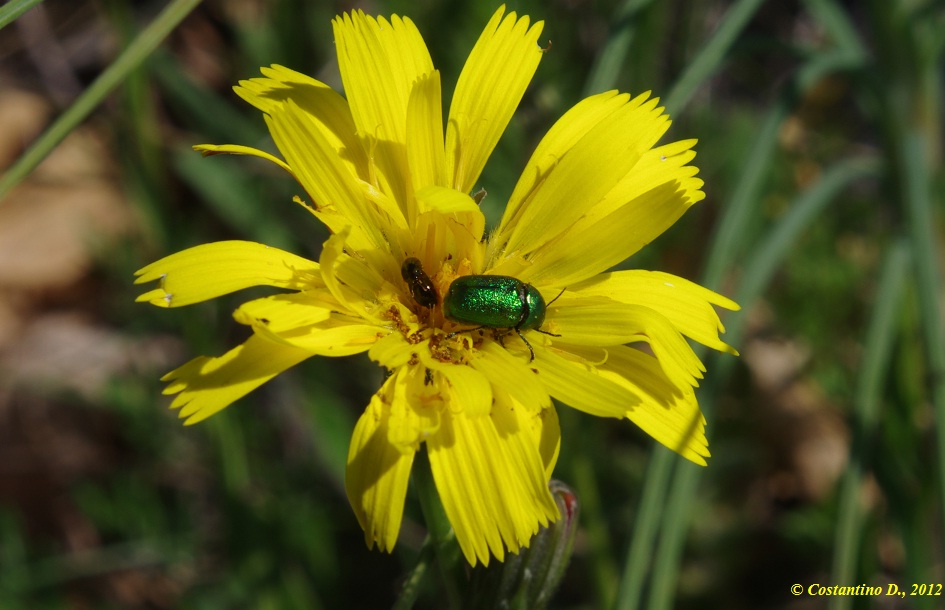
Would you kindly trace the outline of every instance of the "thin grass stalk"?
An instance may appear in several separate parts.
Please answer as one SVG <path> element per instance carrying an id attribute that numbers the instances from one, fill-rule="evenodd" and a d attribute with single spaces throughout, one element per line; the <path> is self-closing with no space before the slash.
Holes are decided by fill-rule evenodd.
<path id="1" fill-rule="evenodd" d="M 650 563 L 644 560 L 652 555 L 660 520 L 664 515 L 662 509 L 676 459 L 675 454 L 656 447 L 647 470 L 641 502 L 618 593 L 616 607 L 622 610 L 637 610 Z M 727 12 L 715 33 L 698 54 L 687 70 L 682 74 L 665 99 L 666 110 L 671 116 L 681 112 L 698 88 L 716 72 L 734 41 L 760 6 L 762 0 L 741 0 Z M 746 225 L 751 202 L 759 188 L 771 156 L 779 127 L 787 113 L 786 104 L 784 109 L 770 117 L 755 149 L 767 150 L 767 154 L 752 154 L 748 160 L 749 167 L 736 191 L 735 203 L 728 207 L 724 217 L 733 219 L 723 225 L 729 229 L 722 237 Z M 595 80 L 587 86 L 589 90 L 608 88 L 603 82 Z M 722 244 L 718 232 L 714 244 Z M 719 271 L 717 284 L 723 275 Z M 627 5 L 639 6 L 631 1 Z M 617 70 L 611 72 L 616 79 Z"/>
<path id="2" fill-rule="evenodd" d="M 664 99 L 667 110 L 671 115 L 678 113 L 691 99 L 700 86 L 715 74 L 721 65 L 732 45 L 765 0 L 739 0 L 728 9 L 722 18 L 718 27 L 712 36 L 697 54 L 680 77 L 676 81 L 669 93 Z"/>
<path id="3" fill-rule="evenodd" d="M 0 7 L 0 29 L 1 29 L 13 22 L 20 16 L 29 10 L 42 2 L 42 0 L 11 0 Z"/>
<path id="4" fill-rule="evenodd" d="M 804 5 L 814 18 L 817 23 L 826 31 L 834 45 L 840 50 L 849 53 L 856 58 L 865 58 L 866 51 L 854 26 L 848 18 L 842 6 L 833 0 L 805 0 Z"/>
<path id="5" fill-rule="evenodd" d="M 939 458 L 937 472 L 939 479 L 940 506 L 941 516 L 945 521 L 945 341 L 939 297 L 942 292 L 940 281 L 940 271 L 937 263 L 940 250 L 936 245 L 934 233 L 936 225 L 932 214 L 931 185 L 928 173 L 928 135 L 917 126 L 902 133 L 899 175 L 901 180 L 901 195 L 904 200 L 909 222 L 909 235 L 913 253 L 913 261 L 918 299 L 928 367 L 930 392 L 934 413 L 936 440 Z"/>
<path id="6" fill-rule="evenodd" d="M 862 62 L 843 52 L 821 54 L 814 58 L 798 71 L 793 83 L 786 87 L 774 104 L 762 124 L 753 146 L 744 163 L 744 170 L 723 213 L 712 242 L 703 276 L 703 285 L 718 290 L 728 271 L 733 267 L 756 204 L 761 194 L 762 181 L 767 177 L 777 144 L 777 139 L 781 126 L 802 93 L 831 73 L 861 66 Z"/>
<path id="7" fill-rule="evenodd" d="M 587 547 L 589 551 L 588 567 L 593 582 L 594 606 L 604 608 L 611 607 L 617 595 L 620 570 L 615 561 L 609 524 L 604 514 L 599 489 L 599 476 L 594 460 L 587 454 L 575 454 L 570 463 L 575 488 L 581 490 L 581 520 Z"/>
<path id="8" fill-rule="evenodd" d="M 661 446 L 656 446 L 647 467 L 644 486 L 642 491 L 633 534 L 620 581 L 615 608 L 619 610 L 635 610 L 639 608 L 654 546 L 664 509 L 667 490 L 673 467 L 678 463 L 671 452 Z"/>
<path id="9" fill-rule="evenodd" d="M 172 0 L 148 27 L 144 29 L 124 51 L 53 123 L 7 171 L 0 179 L 0 201 L 21 181 L 70 133 L 103 101 L 105 97 L 148 57 L 176 26 L 199 4 L 201 0 Z"/>
<path id="10" fill-rule="evenodd" d="M 610 33 L 592 68 L 584 89 L 584 96 L 596 94 L 616 87 L 621 70 L 629 52 L 636 30 L 635 16 L 653 3 L 653 0 L 625 0 L 612 17 L 612 24 Z"/>
<path id="11" fill-rule="evenodd" d="M 775 105 L 766 118 L 746 160 L 741 178 L 735 188 L 730 203 L 726 206 L 710 247 L 705 276 L 711 283 L 702 283 L 710 288 L 717 287 L 721 282 L 724 272 L 733 261 L 741 246 L 744 233 L 760 193 L 762 183 L 768 171 L 777 141 L 777 134 L 790 106 L 786 100 Z M 664 604 L 669 603 L 673 594 L 679 559 L 678 550 L 682 544 L 682 538 L 671 530 L 680 530 L 688 514 L 675 514 L 671 498 L 662 497 L 661 504 L 669 508 L 658 515 L 662 518 L 659 550 L 647 549 L 649 557 L 657 556 L 657 563 L 629 567 L 634 571 L 644 571 L 653 565 L 649 607 L 658 599 Z M 672 477 L 674 487 L 693 485 L 684 481 L 695 474 L 685 476 L 683 468 L 673 472 L 669 465 L 658 463 L 677 460 L 670 452 L 656 452 L 649 473 L 665 476 L 666 480 L 648 476 L 644 483 L 643 498 L 656 493 L 652 490 L 669 490 Z M 700 406 L 708 419 L 711 412 L 711 399 L 704 390 L 700 394 Z M 648 540 L 656 537 L 650 532 L 641 532 Z M 630 577 L 639 582 L 638 575 L 631 572 Z M 631 554 L 638 555 L 641 551 L 631 548 Z M 691 500 L 694 490 L 687 494 Z M 641 533 L 637 530 L 634 542 Z"/>
<path id="12" fill-rule="evenodd" d="M 850 462 L 841 482 L 831 582 L 839 584 L 854 583 L 860 547 L 860 541 L 865 514 L 861 506 L 861 492 L 864 475 L 870 468 L 874 439 L 879 421 L 880 397 L 891 358 L 897 320 L 906 283 L 909 259 L 909 248 L 905 240 L 900 240 L 888 251 L 876 292 L 876 301 L 867 334 L 863 359 L 854 399 L 853 443 L 851 449 Z M 829 602 L 830 610 L 847 610 L 852 607 L 854 596 L 835 596 Z"/>
<path id="13" fill-rule="evenodd" d="M 787 216 L 772 229 L 769 235 L 760 241 L 756 251 L 745 259 L 754 262 L 744 273 L 745 280 L 737 291 L 737 299 L 746 310 L 757 300 L 804 229 L 811 224 L 843 188 L 878 170 L 877 163 L 868 159 L 854 159 L 839 163 L 825 173 L 821 179 L 798 197 Z M 651 591 L 647 607 L 656 610 L 672 608 L 684 543 L 701 469 L 682 465 L 677 471 L 667 502 L 661 538 L 655 556 Z M 707 379 L 700 398 L 702 409 L 710 423 L 718 391 L 724 386 L 733 366 L 731 358 L 715 358 L 711 369 L 713 373 Z M 742 315 L 734 317 L 726 336 L 734 345 L 740 343 L 745 327 L 746 316 Z"/>
<path id="14" fill-rule="evenodd" d="M 925 379 L 917 380 L 920 387 L 926 390 L 932 407 L 937 457 L 936 467 L 929 475 L 937 485 L 938 505 L 928 507 L 929 511 L 938 511 L 936 518 L 945 521 L 945 349 L 940 297 L 941 293 L 940 243 L 936 243 L 936 232 L 942 225 L 936 221 L 932 208 L 932 165 L 941 163 L 942 65 L 941 23 L 934 8 L 937 3 L 887 2 L 875 0 L 867 5 L 877 52 L 877 71 L 875 87 L 879 102 L 878 120 L 886 132 L 888 153 L 894 164 L 890 189 L 895 200 L 900 202 L 907 221 L 915 277 L 920 329 L 925 359 L 924 365 Z M 920 522 L 923 516 L 908 516 L 902 525 L 906 553 L 905 570 L 911 582 L 925 582 L 936 575 L 931 557 L 942 549 L 928 538 L 928 524 Z M 932 607 L 933 599 L 919 597 L 916 601 L 918 607 Z"/>
<path id="15" fill-rule="evenodd" d="M 871 156 L 859 156 L 839 161 L 822 173 L 819 179 L 798 196 L 787 212 L 746 259 L 752 262 L 744 269 L 735 297 L 744 308 L 749 308 L 758 300 L 779 267 L 801 235 L 838 195 L 850 185 L 871 178 L 879 178 L 884 167 L 878 158 Z M 741 341 L 744 328 L 745 316 L 740 314 L 729 326 L 726 333 L 726 338 L 737 343 Z"/>

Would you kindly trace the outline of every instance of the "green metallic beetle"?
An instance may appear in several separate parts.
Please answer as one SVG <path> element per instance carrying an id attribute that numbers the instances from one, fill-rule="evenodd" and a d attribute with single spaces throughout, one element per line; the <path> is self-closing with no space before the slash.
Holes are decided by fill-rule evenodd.
<path id="1" fill-rule="evenodd" d="M 475 325 L 479 328 L 506 329 L 514 330 L 529 349 L 531 356 L 530 363 L 535 357 L 534 349 L 522 334 L 522 330 L 534 330 L 553 336 L 561 336 L 540 329 L 546 314 L 547 306 L 559 298 L 560 294 L 547 304 L 538 290 L 531 285 L 511 276 L 488 275 L 471 275 L 455 278 L 441 304 L 444 317 L 456 323 Z"/>

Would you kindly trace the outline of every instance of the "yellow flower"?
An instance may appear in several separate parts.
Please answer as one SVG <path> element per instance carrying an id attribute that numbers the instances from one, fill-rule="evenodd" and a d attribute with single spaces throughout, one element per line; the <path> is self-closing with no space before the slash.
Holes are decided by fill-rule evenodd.
<path id="1" fill-rule="evenodd" d="M 357 12 L 336 18 L 333 25 L 346 99 L 316 80 L 280 66 L 262 69 L 263 77 L 241 82 L 235 92 L 263 113 L 282 159 L 246 146 L 198 145 L 203 154 L 250 154 L 274 162 L 295 177 L 309 196 L 311 213 L 332 230 L 317 263 L 258 243 L 231 241 L 200 245 L 141 268 L 136 282 L 161 281 L 137 299 L 164 307 L 183 306 L 259 284 L 291 291 L 244 303 L 234 316 L 254 331 L 249 340 L 222 356 L 197 358 L 166 375 L 168 393 L 188 425 L 207 418 L 288 368 L 314 355 L 341 356 L 364 352 L 391 372 L 357 423 L 350 445 L 346 482 L 349 499 L 370 545 L 390 552 L 397 540 L 413 458 L 424 443 L 437 489 L 464 555 L 472 565 L 519 551 L 541 527 L 559 516 L 547 486 L 559 452 L 560 430 L 552 397 L 592 415 L 629 419 L 665 446 L 702 465 L 708 453 L 702 416 L 692 390 L 705 369 L 685 338 L 735 354 L 718 336 L 723 329 L 713 305 L 737 310 L 734 302 L 682 278 L 650 271 L 604 272 L 658 236 L 703 196 L 690 140 L 654 147 L 670 124 L 655 98 L 610 92 L 586 98 L 565 114 L 541 141 L 521 175 L 497 229 L 484 240 L 484 217 L 469 194 L 543 56 L 538 41 L 542 25 L 499 8 L 464 64 L 444 128 L 439 77 L 416 26 L 407 18 L 376 19 Z M 538 289 L 548 306 L 541 329 L 477 329 L 445 319 L 441 302 L 429 309 L 416 301 L 401 274 L 402 263 L 416 256 L 441 300 L 456 277 L 482 274 L 511 276 Z"/>

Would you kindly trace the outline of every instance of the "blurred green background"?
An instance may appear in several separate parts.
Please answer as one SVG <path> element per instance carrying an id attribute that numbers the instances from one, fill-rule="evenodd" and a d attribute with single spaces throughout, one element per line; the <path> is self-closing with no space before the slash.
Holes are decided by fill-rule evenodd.
<path id="1" fill-rule="evenodd" d="M 563 451 L 555 475 L 575 488 L 583 510 L 574 559 L 552 608 L 615 608 L 943 608 L 945 595 L 920 595 L 915 585 L 945 583 L 945 342 L 942 335 L 942 89 L 945 12 L 938 1 L 746 1 L 556 0 L 512 2 L 508 8 L 546 21 L 543 38 L 553 44 L 483 176 L 486 215 L 494 223 L 529 154 L 549 125 L 585 95 L 612 88 L 659 95 L 675 120 L 668 139 L 695 138 L 707 199 L 626 265 L 674 272 L 739 300 L 745 309 L 723 318 L 741 358 L 705 356 L 708 373 L 698 396 L 707 413 L 712 456 L 707 470 L 684 463 L 625 422 L 595 420 L 562 407 Z M 307 361 L 204 423 L 184 429 L 161 394 L 160 375 L 193 356 L 222 354 L 246 335 L 229 315 L 246 293 L 174 311 L 134 303 L 133 272 L 150 261 L 192 245 L 223 239 L 259 240 L 316 259 L 327 232 L 290 199 L 302 189 L 273 166 L 247 157 L 202 158 L 189 147 L 201 143 L 238 143 L 273 150 L 261 116 L 233 94 L 230 86 L 274 62 L 308 73 L 340 90 L 330 19 L 345 10 L 408 15 L 422 32 L 443 78 L 446 101 L 473 44 L 496 6 L 488 3 L 210 0 L 197 6 L 139 66 L 117 77 L 46 160 L 13 189 L 10 172 L 0 184 L 0 544 L 0 608 L 384 608 L 392 605 L 424 539 L 422 520 L 412 496 L 398 546 L 392 557 L 368 549 L 342 489 L 349 432 L 384 373 L 365 356 Z M 0 167 L 23 161 L 26 148 L 159 19 L 164 1 L 13 1 L 0 13 Z M 900 586 L 906 598 L 794 596 L 794 584 Z M 435 577 L 422 589 L 418 607 L 443 608 Z"/>

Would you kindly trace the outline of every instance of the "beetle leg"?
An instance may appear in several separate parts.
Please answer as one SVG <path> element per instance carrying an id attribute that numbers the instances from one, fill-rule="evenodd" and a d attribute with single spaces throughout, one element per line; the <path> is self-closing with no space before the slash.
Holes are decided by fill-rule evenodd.
<path id="1" fill-rule="evenodd" d="M 453 338 L 460 334 L 469 332 L 473 332 L 478 331 L 486 326 L 480 326 L 469 329 L 459 331 L 455 331 L 447 334 L 444 339 L 448 340 Z M 474 343 L 476 339 L 471 339 L 470 348 Z"/>
<path id="2" fill-rule="evenodd" d="M 469 332 L 474 332 L 482 329 L 486 326 L 481 326 L 459 331 L 455 331 L 447 334 L 444 339 L 450 339 L 462 333 Z"/>
<path id="3" fill-rule="evenodd" d="M 521 332 L 519 328 L 515 327 L 514 330 L 525 344 L 528 348 L 531 355 L 529 363 L 533 362 L 535 358 L 535 352 L 530 344 Z"/>

